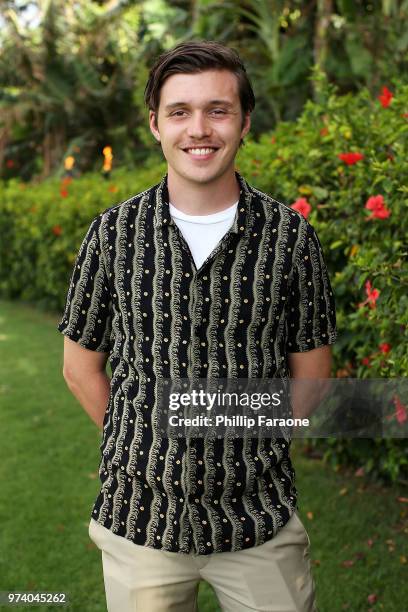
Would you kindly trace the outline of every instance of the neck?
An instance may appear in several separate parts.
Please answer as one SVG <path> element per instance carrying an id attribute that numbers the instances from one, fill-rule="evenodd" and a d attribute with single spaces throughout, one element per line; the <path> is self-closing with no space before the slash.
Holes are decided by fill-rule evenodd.
<path id="1" fill-rule="evenodd" d="M 197 215 L 203 215 L 212 214 L 223 210 L 231 206 L 239 200 L 240 186 L 238 182 L 233 168 L 230 172 L 209 183 L 197 183 L 184 178 L 177 174 L 169 167 L 168 170 L 168 185 L 169 199 L 173 206 L 186 214 Z"/>

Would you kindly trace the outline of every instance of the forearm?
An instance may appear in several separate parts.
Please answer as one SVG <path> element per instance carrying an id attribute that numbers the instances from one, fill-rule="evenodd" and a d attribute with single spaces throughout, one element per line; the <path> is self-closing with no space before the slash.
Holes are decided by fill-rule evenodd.
<path id="1" fill-rule="evenodd" d="M 109 399 L 110 387 L 110 379 L 105 371 L 93 373 L 85 377 L 69 378 L 65 379 L 68 387 L 72 393 L 82 406 L 96 425 L 102 430 L 104 418 Z"/>
<path id="2" fill-rule="evenodd" d="M 293 418 L 300 419 L 308 418 L 316 409 L 328 391 L 330 384 L 329 380 L 316 379 L 314 380 L 297 379 L 292 377 L 290 386 L 291 390 L 291 402 Z"/>
<path id="3" fill-rule="evenodd" d="M 293 353 L 289 354 L 289 361 L 291 376 L 291 399 L 293 418 L 308 418 L 318 406 L 329 390 L 331 383 L 329 379 L 331 371 L 331 350 L 330 346 L 325 346 L 302 353 Z"/>

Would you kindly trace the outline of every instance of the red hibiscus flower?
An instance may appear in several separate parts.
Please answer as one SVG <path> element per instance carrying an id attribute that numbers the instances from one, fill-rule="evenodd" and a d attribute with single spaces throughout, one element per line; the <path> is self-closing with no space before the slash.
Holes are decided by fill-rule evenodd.
<path id="1" fill-rule="evenodd" d="M 381 343 L 379 346 L 380 351 L 384 354 L 387 354 L 391 349 L 392 348 L 390 344 L 388 343 Z"/>
<path id="2" fill-rule="evenodd" d="M 60 191 L 60 193 L 61 197 L 65 198 L 69 195 L 67 190 L 63 188 Z"/>
<path id="3" fill-rule="evenodd" d="M 377 595 L 373 593 L 368 595 L 367 600 L 369 604 L 373 604 L 376 603 L 377 599 Z"/>
<path id="4" fill-rule="evenodd" d="M 377 97 L 383 107 L 386 108 L 389 106 L 393 98 L 393 95 L 391 91 L 385 86 L 382 89 L 382 93 Z"/>
<path id="5" fill-rule="evenodd" d="M 370 357 L 364 357 L 361 362 L 362 364 L 362 365 L 366 366 L 371 367 L 370 362 Z"/>
<path id="6" fill-rule="evenodd" d="M 60 236 L 62 233 L 62 227 L 59 225 L 55 225 L 54 227 L 53 225 L 52 232 L 55 234 L 53 235 Z"/>
<path id="7" fill-rule="evenodd" d="M 365 208 L 372 211 L 370 216 L 366 219 L 384 219 L 390 217 L 391 211 L 387 209 L 384 203 L 384 199 L 382 195 L 375 195 L 377 196 L 372 196 L 366 201 Z"/>
<path id="8" fill-rule="evenodd" d="M 348 165 L 353 165 L 364 158 L 364 155 L 360 153 L 356 152 L 351 152 L 347 153 L 342 153 L 338 154 L 338 158 Z"/>
<path id="9" fill-rule="evenodd" d="M 301 214 L 306 218 L 307 218 L 310 213 L 312 209 L 311 205 L 310 204 L 307 200 L 306 198 L 300 198 L 295 201 L 295 203 L 290 207 L 294 210 L 295 210 Z"/>
<path id="10" fill-rule="evenodd" d="M 371 281 L 367 280 L 365 284 L 365 287 L 367 296 L 367 300 L 373 308 L 374 306 L 375 308 L 376 301 L 378 298 L 380 293 L 379 290 L 372 288 Z"/>
<path id="11" fill-rule="evenodd" d="M 393 401 L 396 409 L 395 414 L 395 416 L 397 420 L 400 424 L 403 424 L 408 418 L 408 414 L 406 406 L 401 402 L 400 398 L 396 395 L 393 396 Z"/>
<path id="12" fill-rule="evenodd" d="M 376 302 L 380 294 L 380 291 L 376 289 L 372 288 L 371 281 L 367 280 L 365 284 L 365 288 L 367 297 L 365 301 L 361 303 L 358 304 L 358 307 L 361 307 L 367 304 L 372 308 L 376 308 Z"/>

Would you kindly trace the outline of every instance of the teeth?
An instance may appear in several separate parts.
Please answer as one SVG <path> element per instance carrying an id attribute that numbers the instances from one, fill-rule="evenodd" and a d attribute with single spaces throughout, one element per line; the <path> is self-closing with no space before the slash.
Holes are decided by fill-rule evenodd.
<path id="1" fill-rule="evenodd" d="M 211 153 L 216 149 L 210 148 L 197 148 L 193 149 L 188 149 L 189 152 L 195 155 L 206 155 Z"/>

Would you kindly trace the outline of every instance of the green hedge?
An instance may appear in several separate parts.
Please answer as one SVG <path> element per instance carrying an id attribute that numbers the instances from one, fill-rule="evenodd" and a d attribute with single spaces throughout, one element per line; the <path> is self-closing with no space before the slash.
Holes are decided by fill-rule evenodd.
<path id="1" fill-rule="evenodd" d="M 239 154 L 236 166 L 251 184 L 285 203 L 312 207 L 308 219 L 316 229 L 322 243 L 336 298 L 339 338 L 334 348 L 334 376 L 365 377 L 400 377 L 408 375 L 407 329 L 408 311 L 408 282 L 406 269 L 408 188 L 404 183 L 408 173 L 407 145 L 408 131 L 408 86 L 395 84 L 378 99 L 363 90 L 357 95 L 338 96 L 333 88 L 322 82 L 320 100 L 306 104 L 303 114 L 296 122 L 280 123 L 274 133 L 264 134 L 258 142 L 248 141 Z M 166 170 L 163 162 L 151 161 L 149 165 L 130 171 L 116 169 L 108 181 L 97 174 L 87 174 L 66 185 L 55 179 L 36 185 L 11 181 L 0 186 L 0 294 L 5 297 L 39 302 L 44 307 L 62 310 L 74 258 L 91 219 L 100 211 L 125 199 L 157 182 Z M 375 440 L 371 449 L 361 452 L 362 445 L 357 441 L 317 441 L 312 443 L 327 450 L 326 457 L 334 463 L 353 462 L 376 475 L 384 475 L 395 480 L 408 474 L 408 450 L 404 440 Z M 348 153 L 360 153 L 362 158 L 350 164 Z M 369 460 L 379 455 L 387 459 L 381 462 Z"/>
<path id="2" fill-rule="evenodd" d="M 13 180 L 0 185 L 0 233 L 2 237 L 0 245 L 0 295 L 12 299 L 17 298 L 38 303 L 41 307 L 61 311 L 63 307 L 74 260 L 91 220 L 101 211 L 126 199 L 158 181 L 165 171 L 165 164 L 161 161 L 133 172 L 117 169 L 107 181 L 99 173 L 89 173 L 71 181 L 51 179 L 38 184 L 24 184 Z"/>

